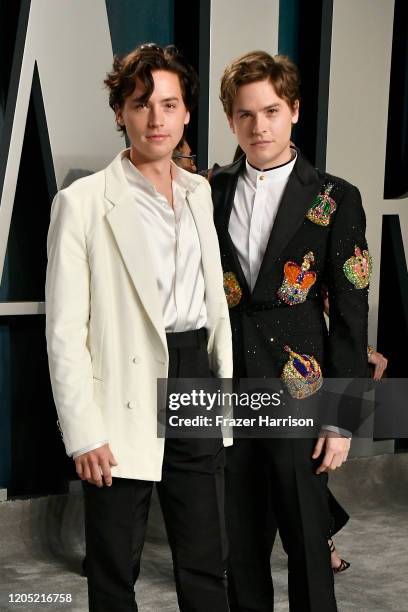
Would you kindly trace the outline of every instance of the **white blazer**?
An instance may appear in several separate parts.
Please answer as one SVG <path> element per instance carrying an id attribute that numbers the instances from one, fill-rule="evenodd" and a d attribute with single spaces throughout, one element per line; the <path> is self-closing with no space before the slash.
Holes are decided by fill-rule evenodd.
<path id="1" fill-rule="evenodd" d="M 46 336 L 52 387 L 66 450 L 69 454 L 107 439 L 118 464 L 112 471 L 112 476 L 156 481 L 161 479 L 164 445 L 164 439 L 157 438 L 157 378 L 166 378 L 168 373 L 168 352 L 158 290 L 149 254 L 148 239 L 143 230 L 141 218 L 124 175 L 121 160 L 125 152 L 121 152 L 106 169 L 77 181 L 57 194 L 53 202 L 48 240 L 48 259 L 46 289 Z M 213 222 L 210 189 L 205 178 L 181 170 L 189 180 L 187 199 L 196 224 L 201 246 L 206 298 L 209 360 L 211 369 L 217 377 L 232 378 L 232 343 L 228 309 L 223 288 L 223 279 L 217 235 Z"/>

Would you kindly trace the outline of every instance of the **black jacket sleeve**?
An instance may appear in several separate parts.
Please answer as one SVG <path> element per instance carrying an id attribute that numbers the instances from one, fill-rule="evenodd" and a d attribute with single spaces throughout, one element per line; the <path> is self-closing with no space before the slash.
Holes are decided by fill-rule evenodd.
<path id="1" fill-rule="evenodd" d="M 367 244 L 365 236 L 366 222 L 359 189 L 347 183 L 344 186 L 343 196 L 337 204 L 338 208 L 334 217 L 329 240 L 326 268 L 326 277 L 328 286 L 330 317 L 326 377 L 337 378 L 356 378 L 369 376 L 367 353 L 368 298 L 368 287 L 359 288 L 360 283 L 350 281 L 350 269 L 355 261 L 356 254 L 355 249 L 359 249 L 367 264 Z"/>

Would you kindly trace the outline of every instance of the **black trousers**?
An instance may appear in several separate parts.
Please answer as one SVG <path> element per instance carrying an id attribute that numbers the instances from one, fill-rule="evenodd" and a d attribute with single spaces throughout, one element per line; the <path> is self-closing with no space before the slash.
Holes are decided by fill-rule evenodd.
<path id="1" fill-rule="evenodd" d="M 224 520 L 224 476 L 225 456 L 222 439 L 166 439 L 165 445 L 162 480 L 156 484 L 172 554 L 179 608 L 183 612 L 229 612 L 226 577 L 227 557 L 226 534 Z M 111 487 L 99 488 L 84 482 L 86 551 L 86 562 L 90 612 L 133 612 L 138 610 L 135 600 L 134 586 L 139 574 L 141 557 L 145 536 L 153 483 L 149 481 L 114 478 Z M 193 378 L 210 377 L 205 330 L 168 335 L 170 361 L 168 378 Z"/>
<path id="2" fill-rule="evenodd" d="M 277 523 L 284 548 L 288 556 L 288 581 L 290 612 L 337 612 L 333 576 L 327 539 L 330 532 L 330 519 L 327 490 L 327 474 L 316 475 L 315 471 L 321 460 L 311 460 L 315 439 L 235 439 L 233 446 L 227 449 L 226 487 L 226 517 L 229 542 L 229 582 L 231 612 L 274 612 L 274 596 L 270 565 L 270 557 Z"/>

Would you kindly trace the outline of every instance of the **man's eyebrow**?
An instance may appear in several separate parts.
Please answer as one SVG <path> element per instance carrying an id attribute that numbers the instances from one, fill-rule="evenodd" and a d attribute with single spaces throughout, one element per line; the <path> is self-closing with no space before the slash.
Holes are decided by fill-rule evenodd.
<path id="1" fill-rule="evenodd" d="M 180 98 L 176 96 L 172 96 L 165 98 L 160 101 L 162 103 L 178 101 L 180 100 Z M 135 102 L 145 101 L 144 100 L 145 94 L 141 94 L 143 95 L 132 97 L 132 101 Z"/>
<path id="2" fill-rule="evenodd" d="M 280 103 L 278 102 L 265 106 L 265 107 L 260 110 L 262 110 L 264 111 L 272 108 L 276 108 L 280 107 Z M 248 113 L 254 112 L 248 109 L 240 108 L 241 109 L 237 109 L 236 112 L 241 113 L 247 112 Z"/>

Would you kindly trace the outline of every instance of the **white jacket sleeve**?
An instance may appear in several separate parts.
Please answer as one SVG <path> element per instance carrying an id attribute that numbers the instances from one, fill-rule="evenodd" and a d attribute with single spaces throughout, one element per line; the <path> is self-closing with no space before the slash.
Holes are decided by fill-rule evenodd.
<path id="1" fill-rule="evenodd" d="M 46 334 L 50 373 L 53 393 L 67 454 L 70 455 L 79 449 L 90 446 L 108 438 L 101 410 L 94 400 L 94 383 L 91 356 L 87 346 L 90 311 L 90 270 L 87 253 L 86 236 L 81 207 L 82 202 L 63 191 L 57 194 L 53 203 L 47 244 L 48 260 L 46 284 Z"/>

